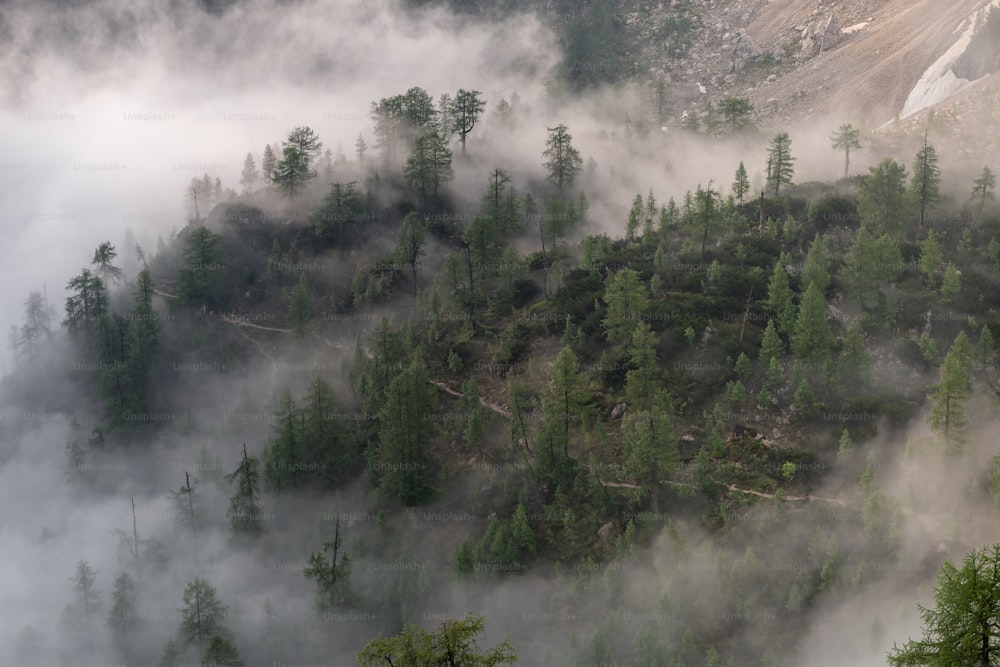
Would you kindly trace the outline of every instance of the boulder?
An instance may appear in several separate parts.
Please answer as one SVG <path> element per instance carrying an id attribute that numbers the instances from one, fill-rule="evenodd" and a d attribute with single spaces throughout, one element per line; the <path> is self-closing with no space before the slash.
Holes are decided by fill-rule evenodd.
<path id="1" fill-rule="evenodd" d="M 832 14 L 826 18 L 805 27 L 801 34 L 800 51 L 797 59 L 802 60 L 811 58 L 840 44 L 845 36 L 836 17 Z"/>
<path id="2" fill-rule="evenodd" d="M 730 71 L 738 72 L 743 70 L 749 63 L 758 59 L 763 55 L 763 51 L 757 42 L 748 34 L 743 34 L 736 43 L 733 49 L 733 61 Z"/>

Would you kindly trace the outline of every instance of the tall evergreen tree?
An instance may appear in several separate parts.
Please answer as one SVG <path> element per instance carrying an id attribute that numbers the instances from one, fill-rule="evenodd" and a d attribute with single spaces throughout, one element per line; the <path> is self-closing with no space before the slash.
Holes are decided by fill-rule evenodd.
<path id="1" fill-rule="evenodd" d="M 849 176 L 850 153 L 851 149 L 858 149 L 862 148 L 860 140 L 860 131 L 851 124 L 845 122 L 839 128 L 831 137 L 832 146 L 834 150 L 843 151 L 845 155 L 844 177 L 845 179 Z"/>
<path id="2" fill-rule="evenodd" d="M 874 167 L 870 168 L 868 174 L 863 178 L 859 188 L 858 201 L 858 212 L 863 224 L 868 226 L 874 234 L 886 233 L 902 239 L 912 208 L 906 185 L 907 173 L 904 165 L 887 158 Z"/>
<path id="3" fill-rule="evenodd" d="M 942 260 L 942 256 L 934 230 L 932 228 L 928 233 L 921 245 L 921 252 L 919 262 L 921 272 L 924 273 L 931 287 L 935 288 L 937 283 L 936 276 Z"/>
<path id="4" fill-rule="evenodd" d="M 95 249 L 91 264 L 96 267 L 94 272 L 102 281 L 105 286 L 114 287 L 123 280 L 124 274 L 121 268 L 112 264 L 118 253 L 113 244 L 106 240 Z"/>
<path id="5" fill-rule="evenodd" d="M 733 195 L 741 206 L 744 202 L 744 198 L 750 189 L 750 184 L 748 174 L 743 162 L 741 161 L 736 171 L 734 181 L 732 185 L 732 189 Z"/>
<path id="6" fill-rule="evenodd" d="M 911 191 L 913 200 L 917 206 L 919 214 L 919 230 L 924 229 L 925 214 L 928 209 L 933 207 L 940 199 L 940 181 L 941 172 L 938 165 L 939 161 L 935 148 L 928 144 L 926 132 L 923 147 L 918 151 L 913 164 L 913 177 L 911 183 Z"/>
<path id="7" fill-rule="evenodd" d="M 187 240 L 178 277 L 179 295 L 183 302 L 193 305 L 204 305 L 213 309 L 221 305 L 225 297 L 223 293 L 223 282 L 226 265 L 223 238 L 204 227 L 200 226 L 191 233 Z"/>
<path id="8" fill-rule="evenodd" d="M 460 89 L 447 106 L 448 117 L 452 126 L 451 130 L 460 136 L 462 147 L 462 154 L 466 155 L 466 140 L 468 135 L 474 127 L 485 107 L 485 103 L 479 91 Z"/>
<path id="9" fill-rule="evenodd" d="M 288 317 L 293 329 L 297 335 L 301 337 L 305 334 L 306 328 L 313 317 L 313 309 L 310 298 L 309 285 L 305 273 L 301 271 L 299 280 L 295 287 L 292 291 L 289 300 Z"/>
<path id="10" fill-rule="evenodd" d="M 791 341 L 792 350 L 798 359 L 806 362 L 820 363 L 829 359 L 835 345 L 835 340 L 827 316 L 827 306 L 826 301 L 821 292 L 814 282 L 810 284 L 803 296 Z"/>
<path id="11" fill-rule="evenodd" d="M 243 189 L 244 196 L 252 195 L 255 189 L 257 182 L 260 178 L 252 153 L 248 153 L 245 158 L 241 175 L 240 183 Z"/>
<path id="12" fill-rule="evenodd" d="M 790 152 L 791 141 L 788 133 L 782 132 L 774 137 L 769 145 L 768 156 L 767 185 L 773 187 L 775 196 L 779 195 L 781 186 L 791 184 L 794 173 L 793 163 L 795 159 Z"/>
<path id="13" fill-rule="evenodd" d="M 629 342 L 637 321 L 641 321 L 649 305 L 648 290 L 641 280 L 638 272 L 629 268 L 625 268 L 608 275 L 603 300 L 606 305 L 606 315 L 602 323 L 608 340 L 614 344 L 623 345 Z"/>
<path id="14" fill-rule="evenodd" d="M 138 590 L 136 582 L 128 572 L 122 571 L 116 577 L 113 584 L 110 609 L 108 615 L 108 624 L 117 641 L 123 641 L 134 637 L 140 626 L 137 603 L 137 594 Z"/>
<path id="15" fill-rule="evenodd" d="M 965 444 L 968 417 L 963 403 L 972 395 L 972 386 L 969 377 L 969 360 L 964 358 L 962 349 L 953 347 L 945 357 L 939 369 L 939 382 L 932 387 L 929 396 L 931 403 L 929 422 L 930 426 L 941 435 L 946 445 L 952 449 L 959 449 Z"/>
<path id="16" fill-rule="evenodd" d="M 204 645 L 216 634 L 227 638 L 229 633 L 222 623 L 228 608 L 219 600 L 215 587 L 202 577 L 197 577 L 187 584 L 183 596 L 184 607 L 180 610 L 181 618 L 178 629 L 178 636 L 183 645 Z"/>
<path id="17" fill-rule="evenodd" d="M 582 170 L 583 161 L 578 150 L 572 146 L 572 138 L 566 125 L 561 124 L 553 128 L 548 128 L 548 137 L 543 155 L 545 159 L 544 166 L 549 173 L 547 178 L 562 191 L 566 188 L 571 187 L 575 178 Z"/>
<path id="18" fill-rule="evenodd" d="M 436 402 L 435 391 L 428 378 L 421 354 L 417 354 L 409 366 L 392 380 L 388 388 L 385 404 L 379 416 L 379 431 L 376 470 L 379 490 L 385 497 L 396 499 L 408 506 L 419 504 L 427 497 L 430 475 L 428 445 L 434 430 L 433 412 Z"/>
<path id="19" fill-rule="evenodd" d="M 411 272 L 411 278 L 413 293 L 416 297 L 418 288 L 417 275 L 417 267 L 421 256 L 425 255 L 425 226 L 415 212 L 411 212 L 404 218 L 402 226 L 397 236 L 396 245 L 394 253 L 398 260 L 409 265 Z"/>
<path id="20" fill-rule="evenodd" d="M 974 181 L 970 195 L 969 202 L 977 205 L 976 222 L 980 218 L 988 202 L 995 200 L 996 179 L 995 175 L 988 167 L 984 166 L 980 177 Z"/>
<path id="21" fill-rule="evenodd" d="M 434 130 L 417 138 L 413 151 L 406 163 L 404 170 L 404 176 L 409 186 L 417 190 L 423 199 L 436 198 L 444 184 L 453 178 L 452 164 L 452 154 L 447 144 L 447 140 Z"/>
<path id="22" fill-rule="evenodd" d="M 273 184 L 274 174 L 277 162 L 277 158 L 272 147 L 268 144 L 266 145 L 262 155 L 261 166 L 262 172 L 261 177 L 265 185 L 269 186 Z"/>
<path id="23" fill-rule="evenodd" d="M 308 565 L 303 571 L 304 577 L 315 582 L 317 587 L 316 608 L 322 614 L 329 613 L 350 600 L 350 560 L 344 550 L 339 513 L 335 519 L 334 532 L 332 541 L 324 542 L 321 551 L 313 553 L 309 556 Z"/>
<path id="24" fill-rule="evenodd" d="M 248 456 L 245 443 L 243 449 L 243 457 L 238 467 L 233 473 L 226 475 L 225 480 L 228 484 L 236 483 L 236 491 L 230 498 L 230 505 L 226 515 L 230 522 L 234 532 L 253 535 L 259 534 L 263 529 L 263 513 L 259 503 L 260 491 L 260 475 L 258 459 Z"/>
<path id="25" fill-rule="evenodd" d="M 830 250 L 827 241 L 817 233 L 810 245 L 802 268 L 802 284 L 816 283 L 821 292 L 825 294 L 830 284 Z"/>
<path id="26" fill-rule="evenodd" d="M 241 658 L 237 649 L 229 640 L 219 634 L 213 634 L 209 639 L 202 656 L 202 664 L 208 667 L 244 667 L 244 663 Z"/>
<path id="27" fill-rule="evenodd" d="M 265 449 L 263 457 L 264 462 L 263 479 L 265 486 L 275 492 L 300 485 L 304 479 L 303 462 L 305 444 L 303 440 L 303 422 L 302 415 L 290 391 L 286 388 L 279 400 L 275 415 L 276 419 L 272 427 L 272 435 Z"/>
<path id="28" fill-rule="evenodd" d="M 786 270 L 779 260 L 775 265 L 768 286 L 768 296 L 765 302 L 765 307 L 771 314 L 775 322 L 778 332 L 787 335 L 791 334 L 795 325 L 797 310 L 793 300 L 793 293 L 789 285 L 789 278 Z"/>

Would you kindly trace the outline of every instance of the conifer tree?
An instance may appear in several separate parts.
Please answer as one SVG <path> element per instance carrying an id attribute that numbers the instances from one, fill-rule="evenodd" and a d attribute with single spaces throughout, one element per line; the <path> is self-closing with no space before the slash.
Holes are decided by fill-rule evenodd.
<path id="1" fill-rule="evenodd" d="M 544 165 L 549 173 L 548 179 L 558 187 L 561 192 L 566 188 L 571 187 L 576 176 L 581 172 L 583 163 L 579 151 L 572 146 L 572 138 L 566 125 L 561 124 L 554 128 L 548 128 L 549 134 L 543 154 L 545 160 Z"/>
<path id="2" fill-rule="evenodd" d="M 259 534 L 263 529 L 263 514 L 259 503 L 260 489 L 260 476 L 258 459 L 248 456 L 245 443 L 243 449 L 243 457 L 240 464 L 234 472 L 225 476 L 225 481 L 229 484 L 237 483 L 236 491 L 230 499 L 230 506 L 227 512 L 227 516 L 234 532 L 252 535 Z"/>
<path id="3" fill-rule="evenodd" d="M 960 279 L 959 274 L 953 262 L 949 262 L 945 269 L 941 285 L 940 291 L 942 298 L 945 302 L 949 302 L 960 290 Z"/>
<path id="4" fill-rule="evenodd" d="M 428 444 L 434 432 L 433 412 L 436 402 L 435 391 L 428 378 L 422 356 L 417 354 L 409 366 L 392 380 L 388 388 L 385 405 L 379 415 L 379 429 L 377 459 L 378 487 L 381 494 L 386 497 L 396 499 L 408 506 L 419 504 L 427 495 L 427 483 L 430 478 Z"/>
<path id="5" fill-rule="evenodd" d="M 767 185 L 773 187 L 775 196 L 779 195 L 781 186 L 791 184 L 794 173 L 793 163 L 795 159 L 791 156 L 790 149 L 791 142 L 788 133 L 781 132 L 772 139 L 768 151 Z"/>
<path id="6" fill-rule="evenodd" d="M 178 637 L 184 645 L 204 645 L 216 634 L 226 637 L 229 633 L 222 623 L 228 608 L 219 600 L 215 587 L 202 577 L 197 577 L 187 584 L 183 596 L 184 607 L 180 610 L 181 618 L 178 630 Z"/>
<path id="7" fill-rule="evenodd" d="M 932 288 L 936 288 L 936 275 L 942 260 L 942 256 L 934 230 L 929 230 L 927 235 L 921 246 L 921 252 L 919 263 L 921 271 L 927 278 L 928 282 Z"/>
<path id="8" fill-rule="evenodd" d="M 983 170 L 979 178 L 974 181 L 973 187 L 969 199 L 969 203 L 977 204 L 977 209 L 975 221 L 979 220 L 988 202 L 995 200 L 996 177 L 990 168 L 984 166 Z"/>
<path id="9" fill-rule="evenodd" d="M 940 199 L 940 172 L 938 156 L 934 147 L 928 144 L 926 132 L 923 147 L 919 150 L 914 160 L 913 169 L 913 177 L 911 183 L 911 193 L 919 213 L 919 229 L 923 230 L 926 211 L 934 206 Z"/>
<path id="10" fill-rule="evenodd" d="M 339 512 L 335 519 L 333 539 L 323 543 L 321 551 L 310 554 L 308 561 L 308 565 L 303 571 L 304 576 L 316 583 L 316 609 L 321 614 L 329 613 L 350 600 L 350 560 L 344 550 Z"/>
<path id="11" fill-rule="evenodd" d="M 957 349 L 953 346 L 942 362 L 939 371 L 939 382 L 933 386 L 929 394 L 931 405 L 929 420 L 930 426 L 941 435 L 946 445 L 952 449 L 960 449 L 965 442 L 967 418 L 964 402 L 972 395 L 972 386 L 969 378 L 968 365 L 969 361 L 963 358 L 962 348 Z"/>
<path id="12" fill-rule="evenodd" d="M 290 391 L 286 388 L 280 398 L 275 414 L 275 420 L 272 426 L 272 435 L 264 451 L 263 460 L 264 464 L 263 479 L 265 486 L 272 491 L 277 492 L 300 485 L 303 480 L 302 464 L 305 447 L 303 432 L 302 415 Z"/>
<path id="13" fill-rule="evenodd" d="M 629 268 L 625 268 L 608 275 L 603 300 L 606 306 L 606 315 L 602 323 L 608 340 L 612 343 L 622 345 L 628 342 L 635 328 L 635 322 L 641 321 L 649 305 L 648 288 L 642 283 L 638 272 Z"/>
<path id="14" fill-rule="evenodd" d="M 227 639 L 219 634 L 213 634 L 209 639 L 202 657 L 202 664 L 211 667 L 244 667 L 244 663 L 240 657 L 239 653 L 235 646 Z"/>
<path id="15" fill-rule="evenodd" d="M 744 202 L 744 198 L 750 189 L 750 184 L 748 175 L 744 163 L 741 161 L 737 169 L 732 187 L 732 191 L 734 196 L 741 206 Z"/>
<path id="16" fill-rule="evenodd" d="M 309 287 L 305 272 L 301 272 L 299 280 L 295 287 L 292 291 L 289 300 L 288 317 L 293 329 L 297 335 L 301 337 L 305 335 L 306 328 L 313 316 L 313 310 L 310 298 Z"/>
<path id="17" fill-rule="evenodd" d="M 792 351 L 800 360 L 817 364 L 827 360 L 834 349 L 835 341 L 827 316 L 827 305 L 824 297 L 815 283 L 810 283 L 802 299 L 791 342 Z"/>
<path id="18" fill-rule="evenodd" d="M 810 245 L 804 263 L 802 271 L 802 282 L 807 285 L 811 282 L 815 283 L 822 293 L 825 294 L 830 284 L 830 252 L 826 240 L 817 233 Z"/>
<path id="19" fill-rule="evenodd" d="M 850 151 L 853 149 L 859 149 L 862 147 L 860 141 L 860 133 L 858 129 L 854 128 L 852 124 L 847 123 L 842 125 L 831 137 L 832 146 L 835 150 L 844 151 L 845 155 L 844 178 L 848 178 L 850 159 Z"/>
<path id="20" fill-rule="evenodd" d="M 765 364 L 769 364 L 771 358 L 780 358 L 783 351 L 782 343 L 778 335 L 774 319 L 769 319 L 762 338 L 760 352 L 757 359 Z"/>
<path id="21" fill-rule="evenodd" d="M 789 285 L 788 273 L 780 261 L 775 264 L 768 286 L 768 296 L 764 306 L 771 314 L 776 325 L 778 332 L 787 335 L 791 334 L 795 325 L 797 310 L 793 300 L 793 294 Z"/>

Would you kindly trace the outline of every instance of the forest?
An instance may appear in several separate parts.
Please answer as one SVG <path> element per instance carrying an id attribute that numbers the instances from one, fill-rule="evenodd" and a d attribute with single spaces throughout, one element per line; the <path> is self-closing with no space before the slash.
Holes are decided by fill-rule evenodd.
<path id="1" fill-rule="evenodd" d="M 24 614 L 7 613 L 0 639 L 0 665 L 637 665 L 663 665 L 995 664 L 993 636 L 953 610 L 975 605 L 988 626 L 1000 586 L 980 583 L 1000 560 L 989 527 L 1000 504 L 1000 461 L 990 416 L 1000 400 L 1000 369 L 994 337 L 1000 335 L 1000 214 L 990 165 L 968 165 L 949 152 L 947 129 L 928 121 L 917 136 L 830 119 L 819 138 L 798 129 L 758 130 L 749 99 L 728 96 L 663 132 L 663 87 L 641 79 L 618 84 L 617 99 L 580 107 L 590 85 L 559 69 L 559 85 L 496 91 L 492 80 L 426 89 L 419 77 L 365 100 L 363 119 L 344 111 L 294 119 L 219 163 L 174 163 L 184 185 L 168 192 L 183 221 L 150 234 L 125 225 L 90 246 L 74 245 L 76 265 L 59 286 L 26 287 L 0 387 L 0 470 L 9 558 L 32 584 L 3 575 Z M 106 172 L 100 163 L 80 162 L 79 172 Z"/>

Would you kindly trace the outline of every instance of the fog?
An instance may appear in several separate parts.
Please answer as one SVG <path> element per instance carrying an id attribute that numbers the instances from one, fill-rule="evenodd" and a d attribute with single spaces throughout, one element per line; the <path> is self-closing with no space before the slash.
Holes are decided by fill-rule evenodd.
<path id="1" fill-rule="evenodd" d="M 361 132 L 376 163 L 369 103 L 420 85 L 434 97 L 463 88 L 481 90 L 488 103 L 486 120 L 469 137 L 469 158 L 455 157 L 454 200 L 471 211 L 494 165 L 510 170 L 517 188 L 529 190 L 545 178 L 541 163 L 547 128 L 565 122 L 584 158 L 596 161 L 598 173 L 584 186 L 591 205 L 591 232 L 620 236 L 633 194 L 652 191 L 660 202 L 710 181 L 726 195 L 736 167 L 744 159 L 753 184 L 761 183 L 768 134 L 709 144 L 672 128 L 646 139 L 628 131 L 624 122 L 639 94 L 627 87 L 570 99 L 552 92 L 559 57 L 556 36 L 529 14 L 487 24 L 434 8 L 407 14 L 394 2 L 242 2 L 214 15 L 187 1 L 36 3 L 25 0 L 8 4 L 0 20 L 0 105 L 0 220 L 5 242 L 0 250 L 0 329 L 20 323 L 26 294 L 44 289 L 59 327 L 66 284 L 105 239 L 118 246 L 124 265 L 137 266 L 127 233 L 149 254 L 189 222 L 185 188 L 205 172 L 237 191 L 244 156 L 280 142 L 294 126 L 311 126 L 327 147 L 349 157 L 336 174 L 364 174 L 368 169 L 354 163 L 354 141 Z M 73 598 L 72 579 L 78 560 L 94 567 L 102 603 L 108 605 L 112 579 L 124 566 L 115 529 L 132 535 L 132 498 L 139 539 L 161 541 L 169 560 L 141 580 L 142 645 L 131 648 L 134 664 L 153 665 L 176 628 L 184 585 L 195 576 L 208 577 L 230 609 L 227 619 L 247 666 L 283 663 L 350 664 L 360 647 L 384 628 L 385 614 L 315 618 L 312 585 L 301 575 L 308 555 L 331 537 L 333 514 L 346 514 L 348 541 L 392 542 L 393 563 L 359 556 L 352 575 L 357 589 L 382 590 L 396 584 L 421 591 L 401 618 L 430 627 L 471 610 L 487 616 L 487 644 L 511 637 L 524 665 L 562 664 L 572 641 L 585 643 L 615 605 L 636 612 L 618 623 L 628 643 L 645 623 L 697 618 L 707 623 L 732 612 L 722 602 L 726 576 L 752 548 L 760 568 L 795 570 L 810 559 L 811 517 L 824 516 L 821 504 L 787 500 L 788 523 L 764 500 L 725 544 L 715 544 L 695 520 L 674 522 L 653 543 L 620 562 L 558 574 L 543 566 L 522 575 L 459 585 L 449 570 L 458 543 L 482 535 L 486 513 L 437 516 L 502 485 L 490 471 L 463 482 L 436 504 L 376 522 L 377 506 L 359 478 L 328 498 L 300 492 L 264 498 L 266 535 L 253 547 L 232 542 L 224 514 L 230 492 L 221 475 L 236 469 L 244 444 L 258 456 L 269 434 L 275 398 L 286 385 L 298 396 L 318 371 L 333 384 L 347 411 L 353 407 L 342 363 L 353 358 L 353 341 L 384 314 L 403 312 L 403 298 L 339 329 L 335 341 L 290 344 L 282 334 L 255 332 L 263 355 L 226 373 L 177 371 L 170 377 L 176 393 L 156 407 L 168 423 L 155 439 L 117 450 L 72 481 L 64 450 L 70 433 L 67 414 L 19 402 L 4 407 L 0 447 L 0 665 L 125 664 L 102 619 L 80 639 L 59 618 Z M 983 479 L 993 434 L 984 416 L 973 439 L 982 445 L 966 458 L 943 458 L 921 442 L 929 434 L 918 424 L 858 445 L 848 464 L 813 493 L 855 518 L 864 506 L 857 480 L 869 450 L 877 454 L 877 483 L 897 506 L 906 567 L 887 563 L 864 592 L 841 592 L 801 619 L 801 650 L 782 665 L 880 665 L 890 646 L 920 632 L 915 602 L 931 600 L 933 577 L 943 559 L 995 540 L 994 509 Z M 61 334 L 44 362 L 18 376 L 17 394 L 62 396 L 72 403 L 84 442 L 98 423 L 96 402 L 50 382 L 74 362 Z M 843 158 L 829 148 L 829 133 L 847 119 L 829 118 L 790 127 L 797 181 L 835 180 Z M 198 478 L 206 519 L 195 536 L 177 526 L 167 493 L 183 485 L 185 472 Z M 522 104 L 513 133 L 488 120 L 492 104 L 517 92 Z M 853 520 L 829 522 L 849 558 L 870 553 Z M 761 605 L 746 614 L 746 630 L 731 639 L 732 645 L 758 646 L 755 627 L 771 610 Z M 852 173 L 861 173 L 890 152 L 879 147 L 852 155 Z M 330 276 L 351 276 L 358 259 L 338 255 Z M 279 219 L 294 215 L 276 204 L 267 211 Z M 893 156 L 908 165 L 915 145 Z M 670 614 L 658 606 L 662 598 L 674 600 Z M 984 400 L 973 413 L 986 416 L 990 408 Z M 967 189 L 955 175 L 956 194 Z"/>

